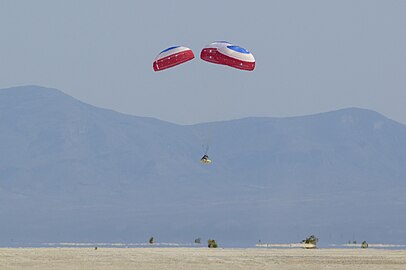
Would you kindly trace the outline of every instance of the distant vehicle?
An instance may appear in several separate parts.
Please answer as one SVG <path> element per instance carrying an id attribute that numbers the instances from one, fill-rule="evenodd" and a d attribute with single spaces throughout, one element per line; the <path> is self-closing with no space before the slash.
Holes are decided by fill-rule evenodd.
<path id="1" fill-rule="evenodd" d="M 191 60 L 195 57 L 191 49 L 188 48 L 183 46 L 173 46 L 161 51 L 155 59 L 153 63 L 153 67 L 154 71 L 161 71 L 181 64 Z"/>
<path id="2" fill-rule="evenodd" d="M 301 243 L 303 247 L 303 248 L 310 249 L 316 248 L 317 243 L 319 240 L 316 236 L 312 235 L 308 237 L 304 240 L 303 239 Z"/>
<path id="3" fill-rule="evenodd" d="M 215 242 L 217 241 L 213 239 L 209 239 L 208 242 L 208 248 L 217 248 L 218 246 L 217 242 Z"/>

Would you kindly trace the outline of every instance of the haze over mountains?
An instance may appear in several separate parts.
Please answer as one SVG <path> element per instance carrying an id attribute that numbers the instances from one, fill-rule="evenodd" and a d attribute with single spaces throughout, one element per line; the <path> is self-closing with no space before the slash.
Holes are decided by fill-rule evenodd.
<path id="1" fill-rule="evenodd" d="M 57 90 L 33 86 L 0 89 L 0 245 L 8 245 L 53 242 L 146 242 L 153 235 L 158 241 L 175 242 L 192 242 L 196 237 L 216 239 L 222 245 L 252 245 L 258 241 L 286 243 L 299 241 L 311 234 L 317 234 L 321 244 L 342 243 L 351 240 L 391 243 L 406 243 L 406 126 L 391 120 L 373 111 L 353 108 L 301 117 L 279 118 L 252 118 L 192 125 L 178 125 L 151 118 L 131 116 L 85 104 Z M 206 144 L 210 144 L 209 155 L 214 160 L 210 166 L 199 163 Z"/>

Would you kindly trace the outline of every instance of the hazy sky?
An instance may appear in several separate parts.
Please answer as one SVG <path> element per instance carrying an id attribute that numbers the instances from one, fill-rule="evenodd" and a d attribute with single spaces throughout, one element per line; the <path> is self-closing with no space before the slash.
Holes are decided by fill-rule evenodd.
<path id="1" fill-rule="evenodd" d="M 395 120 L 406 123 L 406 1 L 374 0 L 266 1 L 228 1 L 224 0 L 188 1 L 117 0 L 105 1 L 46 1 L 40 0 L 30 1 L 0 0 L 0 88 L 21 85 L 32 84 L 56 88 L 86 103 L 138 116 L 148 116 L 183 124 L 239 118 L 250 116 L 288 116 L 309 114 L 349 107 L 359 107 L 375 110 Z M 201 48 L 214 40 L 224 40 L 241 45 L 253 53 L 257 61 L 255 71 L 248 72 L 203 62 L 199 57 Z M 152 62 L 160 51 L 172 45 L 183 45 L 192 49 L 196 56 L 194 60 L 172 69 L 156 73 L 152 70 Z"/>

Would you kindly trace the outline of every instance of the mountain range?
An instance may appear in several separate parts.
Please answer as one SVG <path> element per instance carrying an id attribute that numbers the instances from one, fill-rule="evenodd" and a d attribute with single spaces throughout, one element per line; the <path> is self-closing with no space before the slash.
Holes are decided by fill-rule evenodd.
<path id="1" fill-rule="evenodd" d="M 191 242 L 198 237 L 204 239 L 215 238 L 222 246 L 249 246 L 258 242 L 281 243 L 298 242 L 311 234 L 318 236 L 321 244 L 342 243 L 352 240 L 385 243 L 406 243 L 406 126 L 371 110 L 351 108 L 311 115 L 285 118 L 257 117 L 190 125 L 179 125 L 152 118 L 127 115 L 110 110 L 95 107 L 77 100 L 58 90 L 35 86 L 23 86 L 0 90 L 0 245 L 23 245 L 52 242 L 145 242 L 153 235 L 158 242 Z M 213 164 L 203 164 L 198 162 L 207 149 Z"/>

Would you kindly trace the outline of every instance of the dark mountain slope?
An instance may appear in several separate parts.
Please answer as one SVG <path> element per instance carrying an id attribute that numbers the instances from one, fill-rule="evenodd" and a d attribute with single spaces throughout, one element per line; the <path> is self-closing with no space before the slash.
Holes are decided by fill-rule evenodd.
<path id="1" fill-rule="evenodd" d="M 251 244 L 258 240 L 283 242 L 298 241 L 309 234 L 317 234 L 323 243 L 344 242 L 355 236 L 372 241 L 389 242 L 406 242 L 406 127 L 372 111 L 354 108 L 307 116 L 287 118 L 251 118 L 186 126 L 177 125 L 151 118 L 130 116 L 91 106 L 76 100 L 57 90 L 31 86 L 25 86 L 0 90 L 0 213 L 0 241 L 5 244 L 71 241 L 145 241 L 153 234 L 158 240 L 190 242 L 196 237 L 213 237 L 225 244 Z M 210 144 L 209 154 L 214 162 L 208 166 L 199 163 L 204 144 Z"/>

